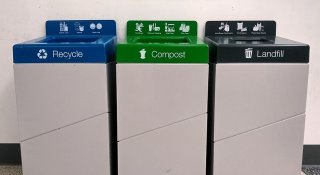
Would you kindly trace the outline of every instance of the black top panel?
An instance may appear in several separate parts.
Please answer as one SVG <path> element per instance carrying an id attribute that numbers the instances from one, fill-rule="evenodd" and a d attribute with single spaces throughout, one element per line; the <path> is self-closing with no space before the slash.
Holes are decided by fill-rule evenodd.
<path id="1" fill-rule="evenodd" d="M 279 37 L 276 37 L 276 23 L 272 21 L 210 21 L 206 23 L 205 40 L 209 45 L 210 49 L 210 62 L 219 63 L 291 63 L 309 63 L 309 45 Z M 240 29 L 246 27 L 247 31 L 239 31 Z M 220 26 L 225 26 L 228 25 L 227 30 Z M 257 32 L 258 28 L 262 31 Z"/>

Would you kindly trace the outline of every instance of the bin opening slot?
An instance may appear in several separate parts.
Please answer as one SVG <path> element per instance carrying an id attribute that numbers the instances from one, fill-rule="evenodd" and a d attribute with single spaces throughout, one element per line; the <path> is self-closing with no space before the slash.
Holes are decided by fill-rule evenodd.
<path id="1" fill-rule="evenodd" d="M 232 40 L 237 41 L 257 41 L 264 42 L 268 42 L 273 41 L 264 37 L 235 37 L 233 38 L 232 39 Z"/>
<path id="2" fill-rule="evenodd" d="M 43 43 L 91 43 L 96 41 L 100 38 L 96 37 L 90 38 L 73 38 L 67 37 L 69 38 L 48 38 L 38 42 Z"/>
<path id="3" fill-rule="evenodd" d="M 138 38 L 136 41 L 136 43 L 162 43 L 160 44 L 169 43 L 190 43 L 190 41 L 187 37 L 173 38 L 162 38 L 158 37 L 160 38 Z"/>

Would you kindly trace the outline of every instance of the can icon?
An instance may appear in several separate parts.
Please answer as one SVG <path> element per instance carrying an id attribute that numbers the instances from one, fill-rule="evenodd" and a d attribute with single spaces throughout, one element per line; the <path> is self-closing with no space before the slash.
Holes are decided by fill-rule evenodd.
<path id="1" fill-rule="evenodd" d="M 253 48 L 248 48 L 246 49 L 245 50 L 245 57 L 249 59 L 253 57 L 252 56 Z"/>

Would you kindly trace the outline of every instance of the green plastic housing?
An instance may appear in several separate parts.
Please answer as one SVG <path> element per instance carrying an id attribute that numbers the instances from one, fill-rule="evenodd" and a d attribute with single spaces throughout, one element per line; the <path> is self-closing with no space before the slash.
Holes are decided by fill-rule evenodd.
<path id="1" fill-rule="evenodd" d="M 209 55 L 209 49 L 207 45 L 199 39 L 197 37 L 197 21 L 127 21 L 127 38 L 124 42 L 120 42 L 117 46 L 117 62 L 120 63 L 208 63 Z"/>

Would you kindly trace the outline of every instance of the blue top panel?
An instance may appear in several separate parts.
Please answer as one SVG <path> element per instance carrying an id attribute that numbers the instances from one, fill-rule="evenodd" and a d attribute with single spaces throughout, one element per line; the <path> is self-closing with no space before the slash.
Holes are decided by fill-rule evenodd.
<path id="1" fill-rule="evenodd" d="M 47 36 L 22 43 L 14 45 L 13 52 L 14 63 L 106 63 L 114 60 L 115 47 L 116 41 L 116 26 L 115 21 L 109 20 L 66 20 L 62 21 L 46 21 L 46 32 Z"/>

